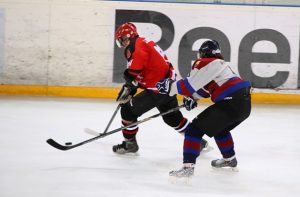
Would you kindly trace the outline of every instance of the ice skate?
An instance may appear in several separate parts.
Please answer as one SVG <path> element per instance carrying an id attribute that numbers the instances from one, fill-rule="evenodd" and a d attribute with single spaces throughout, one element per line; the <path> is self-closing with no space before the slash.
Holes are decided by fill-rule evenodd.
<path id="1" fill-rule="evenodd" d="M 202 153 L 206 153 L 214 149 L 213 148 L 213 147 L 210 146 L 208 142 L 207 140 L 206 142 L 206 140 L 202 138 L 201 143 L 201 147 L 202 147 L 201 151 Z"/>
<path id="2" fill-rule="evenodd" d="M 135 139 L 129 139 L 131 140 L 126 140 L 121 143 L 123 144 L 114 145 L 112 149 L 114 150 L 112 151 L 118 154 L 135 153 L 139 150 L 139 147 Z"/>
<path id="3" fill-rule="evenodd" d="M 174 170 L 169 172 L 169 176 L 181 178 L 182 177 L 190 177 L 194 175 L 194 165 L 196 164 L 190 163 L 184 163 L 182 168 L 178 170 Z"/>
<path id="4" fill-rule="evenodd" d="M 201 147 L 202 147 L 201 151 L 202 153 L 206 153 L 214 149 L 213 148 L 213 147 L 209 145 L 208 141 L 203 138 L 202 137 L 201 143 Z M 184 137 L 184 132 L 181 132 L 183 133 L 179 133 L 182 134 Z"/>
<path id="5" fill-rule="evenodd" d="M 237 163 L 238 163 L 235 157 L 232 158 L 224 159 L 225 158 L 213 160 L 211 163 L 211 166 L 215 169 L 220 169 L 232 171 L 238 171 L 237 167 Z"/>

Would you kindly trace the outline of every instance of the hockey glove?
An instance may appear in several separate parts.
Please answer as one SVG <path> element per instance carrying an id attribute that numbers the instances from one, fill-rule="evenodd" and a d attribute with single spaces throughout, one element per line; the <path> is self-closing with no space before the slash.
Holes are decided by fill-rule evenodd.
<path id="1" fill-rule="evenodd" d="M 184 97 L 183 102 L 184 105 L 186 109 L 187 110 L 189 111 L 195 108 L 196 106 L 197 108 L 197 101 L 195 100 L 191 97 Z"/>
<path id="2" fill-rule="evenodd" d="M 124 104 L 128 102 L 133 96 L 137 91 L 137 87 L 129 85 L 130 84 L 124 84 L 122 88 L 118 94 L 118 96 L 116 100 L 118 102 L 121 104 Z"/>
<path id="3" fill-rule="evenodd" d="M 170 92 L 171 86 L 173 82 L 174 81 L 169 78 L 165 78 L 167 79 L 160 80 L 160 81 L 155 84 L 157 85 L 155 85 L 158 90 L 159 93 L 162 94 L 169 94 Z"/>

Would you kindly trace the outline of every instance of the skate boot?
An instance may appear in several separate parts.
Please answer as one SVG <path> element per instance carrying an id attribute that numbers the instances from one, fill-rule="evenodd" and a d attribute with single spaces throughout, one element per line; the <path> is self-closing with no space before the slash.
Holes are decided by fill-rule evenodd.
<path id="1" fill-rule="evenodd" d="M 237 168 L 237 163 L 238 163 L 235 157 L 230 157 L 232 158 L 225 159 L 225 158 L 213 160 L 211 163 L 211 166 L 216 169 L 228 169 L 234 171 L 238 171 Z"/>
<path id="2" fill-rule="evenodd" d="M 189 177 L 193 176 L 194 172 L 194 165 L 196 164 L 192 163 L 184 163 L 182 168 L 178 170 L 174 170 L 169 172 L 169 176 L 181 178 L 182 177 Z"/>
<path id="3" fill-rule="evenodd" d="M 126 140 L 121 143 L 123 144 L 114 145 L 112 149 L 114 150 L 112 151 L 118 154 L 135 153 L 138 151 L 139 147 L 136 140 L 134 139 L 126 139 Z"/>
<path id="4" fill-rule="evenodd" d="M 213 148 L 213 147 L 209 145 L 208 141 L 203 138 L 202 139 L 200 143 L 201 143 L 201 151 L 202 153 L 206 153 L 214 149 Z"/>

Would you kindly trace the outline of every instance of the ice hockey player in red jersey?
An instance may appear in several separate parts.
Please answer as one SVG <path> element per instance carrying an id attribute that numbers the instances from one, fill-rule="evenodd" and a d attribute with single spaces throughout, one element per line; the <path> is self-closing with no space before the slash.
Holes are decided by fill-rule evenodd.
<path id="1" fill-rule="evenodd" d="M 214 104 L 210 106 L 193 119 L 191 124 L 186 128 L 183 151 L 183 168 L 172 171 L 168 175 L 178 177 L 188 177 L 194 174 L 194 167 L 196 162 L 196 158 L 200 155 L 201 147 L 201 140 L 205 134 L 210 137 L 214 137 L 216 143 L 223 157 L 222 159 L 216 159 L 211 162 L 212 167 L 217 168 L 225 168 L 236 169 L 237 163 L 234 147 L 234 142 L 230 131 L 250 116 L 251 108 L 250 82 L 243 80 L 234 73 L 227 63 L 223 59 L 218 42 L 214 40 L 208 40 L 203 43 L 199 50 L 200 58 L 195 61 L 189 76 L 183 79 L 172 81 L 172 79 L 164 79 L 157 83 L 156 86 L 161 94 L 166 94 L 172 96 L 177 94 L 184 95 L 184 103 L 187 110 L 191 110 L 197 106 L 197 99 L 210 97 Z"/>
<path id="2" fill-rule="evenodd" d="M 178 102 L 176 96 L 172 96 L 159 94 L 155 85 L 159 81 L 165 78 L 175 80 L 176 74 L 171 64 L 162 49 L 154 42 L 139 36 L 136 27 L 133 23 L 124 23 L 117 28 L 115 36 L 117 45 L 124 48 L 124 54 L 127 61 L 127 68 L 124 72 L 125 83 L 118 95 L 117 100 L 121 105 L 121 112 L 122 124 L 126 126 L 136 121 L 141 115 L 155 107 L 161 112 L 163 112 L 178 107 Z M 125 140 L 120 144 L 113 146 L 113 152 L 120 154 L 130 153 L 134 153 L 138 151 L 139 147 L 137 143 L 136 136 L 138 130 L 138 126 L 132 126 L 122 131 Z M 184 133 L 186 128 L 189 123 L 187 119 L 182 114 L 179 110 L 163 116 L 163 121 L 168 125 L 172 127 L 179 133 Z M 138 88 L 144 89 L 139 94 L 135 95 Z M 207 142 L 202 140 L 202 145 L 206 146 Z"/>

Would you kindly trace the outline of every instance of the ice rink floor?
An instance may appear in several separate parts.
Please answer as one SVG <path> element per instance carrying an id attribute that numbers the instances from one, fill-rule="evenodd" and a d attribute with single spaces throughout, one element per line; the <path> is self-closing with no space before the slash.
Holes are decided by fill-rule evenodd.
<path id="1" fill-rule="evenodd" d="M 201 155 L 197 161 L 195 176 L 187 180 L 169 180 L 168 172 L 181 166 L 183 137 L 164 124 L 160 117 L 141 124 L 138 139 L 140 150 L 138 156 L 118 156 L 111 151 L 112 145 L 122 142 L 122 136 L 120 132 L 68 151 L 61 151 L 53 148 L 46 143 L 47 138 L 52 138 L 61 143 L 70 141 L 75 143 L 94 137 L 85 133 L 83 129 L 87 127 L 101 131 L 104 130 L 117 104 L 112 100 L 55 98 L 43 97 L 16 97 L 0 96 L 0 197 L 175 197 L 182 196 L 187 197 L 238 196 L 257 196 L 266 197 L 283 196 L 287 197 L 300 196 L 300 105 L 254 105 L 251 116 L 232 132 L 235 142 L 237 157 L 239 164 L 239 172 L 232 172 L 214 171 L 210 166 L 210 160 L 221 157 L 213 139 L 206 138 L 214 148 L 211 152 Z M 191 112 L 182 110 L 183 114 L 191 120 L 195 116 L 208 105 L 199 103 L 199 107 Z M 119 113 L 110 128 L 114 129 L 120 127 L 120 116 Z M 144 118 L 157 113 L 156 109 L 143 115 Z"/>

